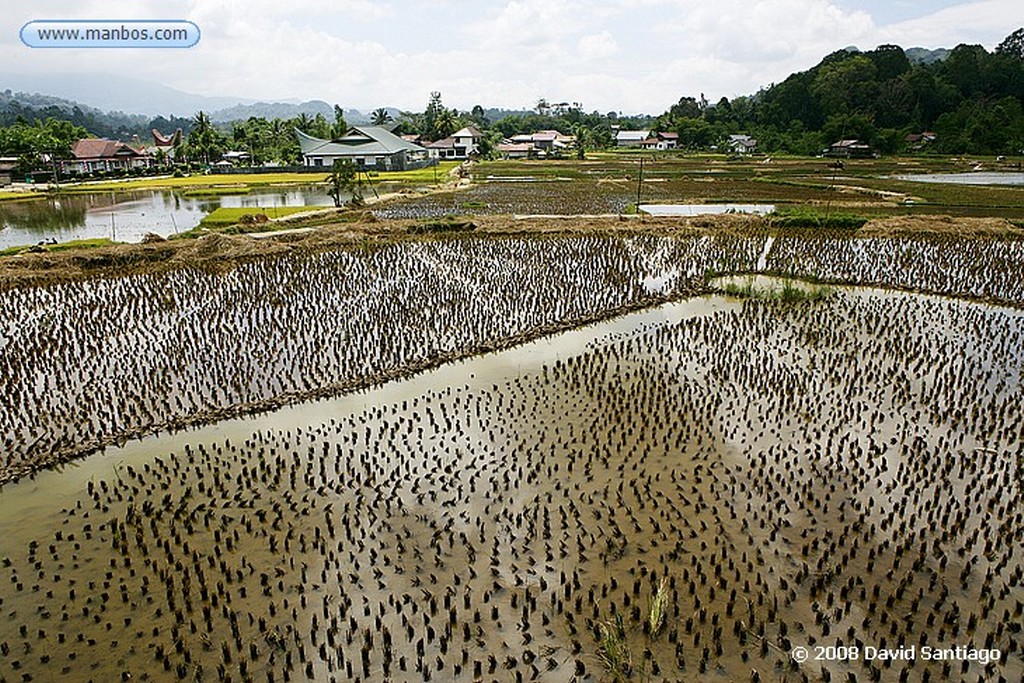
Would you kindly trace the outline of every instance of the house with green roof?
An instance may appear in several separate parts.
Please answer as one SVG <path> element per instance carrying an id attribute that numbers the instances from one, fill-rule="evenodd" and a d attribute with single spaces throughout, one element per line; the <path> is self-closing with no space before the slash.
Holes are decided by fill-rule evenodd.
<path id="1" fill-rule="evenodd" d="M 352 126 L 341 137 L 331 140 L 317 138 L 295 129 L 303 159 L 303 165 L 313 167 L 331 167 L 336 159 L 350 160 L 359 170 L 372 171 L 393 171 L 410 170 L 423 167 L 432 163 L 425 148 L 414 143 L 404 140 L 382 127 L 370 126 Z"/>

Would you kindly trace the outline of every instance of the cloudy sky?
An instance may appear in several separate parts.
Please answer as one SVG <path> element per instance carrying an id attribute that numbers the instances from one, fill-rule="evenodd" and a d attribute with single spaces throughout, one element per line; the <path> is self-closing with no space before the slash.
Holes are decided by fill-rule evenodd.
<path id="1" fill-rule="evenodd" d="M 1019 0 L 871 0 L 364 0 L 41 0 L 6 4 L 0 22 L 0 66 L 25 75 L 84 72 L 147 78 L 195 94 L 267 100 L 322 99 L 365 110 L 385 105 L 422 111 L 432 89 L 441 91 L 446 105 L 466 110 L 475 104 L 531 109 L 542 96 L 550 101 L 581 102 L 586 110 L 660 113 L 682 96 L 704 93 L 711 100 L 749 93 L 817 63 L 826 54 L 852 44 L 867 50 L 884 43 L 934 48 L 974 42 L 991 49 L 1024 22 L 1024 3 Z M 33 50 L 22 45 L 17 32 L 28 20 L 59 18 L 189 19 L 202 28 L 202 39 L 196 48 L 181 50 Z"/>

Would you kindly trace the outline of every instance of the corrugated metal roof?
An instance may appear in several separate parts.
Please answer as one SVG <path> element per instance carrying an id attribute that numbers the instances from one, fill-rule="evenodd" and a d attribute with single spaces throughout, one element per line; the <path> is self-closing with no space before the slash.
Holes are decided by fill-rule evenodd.
<path id="1" fill-rule="evenodd" d="M 321 156 L 361 156 L 388 155 L 404 151 L 421 152 L 423 148 L 400 138 L 384 128 L 372 126 L 353 126 L 343 136 L 335 140 L 325 140 L 311 136 L 297 129 L 295 131 L 303 154 Z"/>

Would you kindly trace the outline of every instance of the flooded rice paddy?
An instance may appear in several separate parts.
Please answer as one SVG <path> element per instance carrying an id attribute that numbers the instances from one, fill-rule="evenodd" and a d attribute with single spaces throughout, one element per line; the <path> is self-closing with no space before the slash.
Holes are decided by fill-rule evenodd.
<path id="1" fill-rule="evenodd" d="M 0 373 L 5 379 L 6 400 L 0 405 L 1 481 L 43 459 L 70 454 L 150 431 L 228 416 L 242 407 L 268 409 L 288 400 L 380 382 L 410 370 L 498 346 L 667 297 L 694 291 L 708 269 L 753 268 L 759 241 L 725 236 L 690 240 L 650 237 L 622 240 L 597 237 L 533 239 L 476 239 L 400 243 L 379 247 L 264 260 L 244 264 L 224 274 L 187 270 L 11 290 L 0 294 Z M 656 294 L 644 286 L 647 278 L 665 276 Z"/>
<path id="2" fill-rule="evenodd" d="M 257 260 L 220 273 L 185 270 L 0 291 L 0 375 L 8 379 L 0 412 L 4 479 L 22 478 L 0 489 L 0 681 L 74 680 L 393 681 L 738 681 L 1021 680 L 1024 613 L 1024 419 L 1020 411 L 1024 365 L 1024 242 L 981 239 L 717 236 L 570 236 L 442 239 Z M 703 296 L 709 274 L 759 270 L 840 282 L 871 282 L 909 290 L 952 293 L 974 301 L 876 289 L 830 287 L 826 297 L 800 302 Z M 917 648 L 917 659 L 793 660 L 793 647 Z M 984 650 L 987 660 L 922 660 L 922 647 Z M 106 446 L 105 452 L 54 470 L 23 476 L 46 460 Z M 203 422 L 215 424 L 166 434 L 168 428 Z"/>
<path id="3" fill-rule="evenodd" d="M 631 237 L 472 238 L 415 242 L 256 260 L 221 274 L 189 269 L 0 291 L 0 374 L 6 379 L 0 410 L 0 482 L 40 465 L 151 432 L 204 422 L 377 383 L 462 356 L 509 345 L 629 309 L 707 290 L 707 274 L 754 271 L 759 264 L 782 274 L 841 282 L 865 282 L 1009 302 L 1024 300 L 1024 242 L 992 240 L 816 239 L 711 235 L 687 237 Z"/>
<path id="4" fill-rule="evenodd" d="M 936 183 L 944 183 L 966 185 L 1006 185 L 1015 186 L 1024 185 L 1024 173 L 975 171 L 968 173 L 913 174 L 893 176 L 895 179 L 915 182 Z"/>
<path id="5" fill-rule="evenodd" d="M 660 216 L 688 216 L 711 215 L 730 213 L 739 213 L 757 215 L 765 215 L 775 211 L 775 205 L 743 204 L 641 204 L 637 208 L 645 213 Z"/>
<path id="6" fill-rule="evenodd" d="M 224 194 L 206 193 L 191 194 L 187 191 L 163 191 L 101 192 L 63 195 L 28 201 L 6 202 L 0 204 L 0 249 L 35 244 L 44 240 L 63 242 L 82 239 L 107 238 L 117 241 L 137 243 L 149 232 L 164 237 L 196 227 L 204 216 L 219 208 L 302 206 L 333 206 L 333 201 L 322 186 L 258 187 L 243 194 L 231 194 L 242 190 L 226 187 Z"/>
<path id="7" fill-rule="evenodd" d="M 7 680 L 46 680 L 50 674 L 78 680 L 615 680 L 701 680 L 1018 680 L 1023 673 L 1019 626 L 1024 598 L 1021 385 L 1024 313 L 975 303 L 875 290 L 839 290 L 827 299 L 796 306 L 710 297 L 672 304 L 351 395 L 258 417 L 128 444 L 62 473 L 46 473 L 6 488 L 0 500 L 4 619 L 0 631 Z M 994 662 L 907 661 L 793 662 L 788 653 L 796 646 L 898 646 L 999 649 Z"/>

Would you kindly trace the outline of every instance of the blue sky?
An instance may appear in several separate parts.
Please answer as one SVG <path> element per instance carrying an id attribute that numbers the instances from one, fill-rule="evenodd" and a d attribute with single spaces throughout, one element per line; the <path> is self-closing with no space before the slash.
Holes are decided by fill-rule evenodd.
<path id="1" fill-rule="evenodd" d="M 0 65 L 27 74 L 86 72 L 147 78 L 196 94 L 270 100 L 322 99 L 365 110 L 385 105 L 422 110 L 432 90 L 441 90 L 445 104 L 466 110 L 476 104 L 529 109 L 539 100 L 581 102 L 586 110 L 660 113 L 682 96 L 705 93 L 710 100 L 749 93 L 817 63 L 824 55 L 851 44 L 867 50 L 883 43 L 934 48 L 974 42 L 990 48 L 1024 23 L 1024 4 L 1020 0 L 856 2 L 849 0 L 477 0 L 44 0 L 5 6 L 0 23 Z M 200 26 L 204 36 L 197 47 L 187 50 L 32 50 L 19 43 L 18 30 L 27 20 L 56 18 L 190 19 Z"/>

